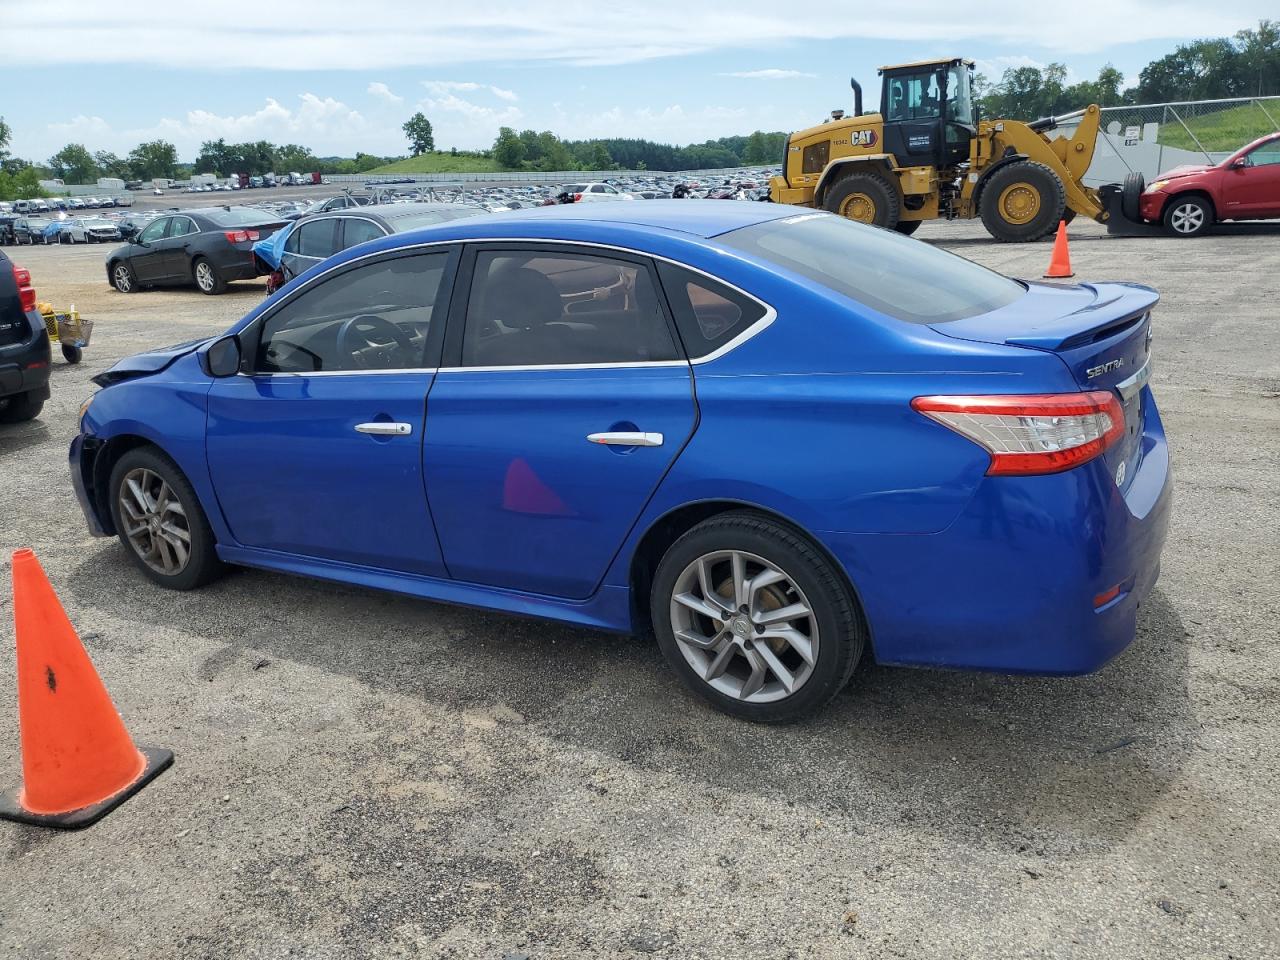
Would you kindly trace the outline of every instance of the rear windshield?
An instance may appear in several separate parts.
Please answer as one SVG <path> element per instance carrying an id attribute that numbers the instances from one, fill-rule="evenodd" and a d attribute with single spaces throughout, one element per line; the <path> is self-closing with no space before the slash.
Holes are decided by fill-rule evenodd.
<path id="1" fill-rule="evenodd" d="M 767 222 L 726 233 L 716 238 L 725 244 L 802 275 L 853 300 L 899 320 L 917 323 L 947 322 L 989 312 L 1017 300 L 1025 289 L 1014 281 L 953 254 L 891 231 L 863 225 L 838 216 L 816 213 Z"/>
<path id="2" fill-rule="evenodd" d="M 232 227 L 253 225 L 270 222 L 273 218 L 272 214 L 267 211 L 243 207 L 232 207 L 228 209 L 215 208 L 198 211 L 201 215 L 220 227 Z"/>
<path id="3" fill-rule="evenodd" d="M 427 211 L 401 216 L 384 215 L 395 232 L 405 232 L 430 225 L 475 216 L 481 214 L 482 210 L 460 206 L 455 210 L 445 210 Z"/>

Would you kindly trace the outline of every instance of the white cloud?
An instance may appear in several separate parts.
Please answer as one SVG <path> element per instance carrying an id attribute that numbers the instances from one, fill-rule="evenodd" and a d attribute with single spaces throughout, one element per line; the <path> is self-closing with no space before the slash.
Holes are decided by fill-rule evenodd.
<path id="1" fill-rule="evenodd" d="M 590 65 L 628 63 L 713 50 L 737 50 L 807 40 L 908 40 L 923 47 L 941 44 L 961 51 L 967 41 L 1053 51 L 1052 58 L 1104 49 L 1117 43 L 1230 35 L 1274 14 L 1275 0 L 1240 0 L 1228 5 L 1186 0 L 1078 0 L 1067 17 L 1058 6 L 1002 0 L 958 7 L 953 0 L 917 0 L 908 17 L 891 5 L 812 0 L 800 16 L 773 0 L 737 0 L 729 16 L 716 4 L 692 5 L 685 0 L 630 0 L 593 6 L 561 0 L 527 0 L 518 7 L 490 3 L 432 4 L 429 17 L 407 17 L 402 0 L 363 0 L 356 18 L 349 3 L 338 0 L 280 0 L 255 10 L 251 26 L 234 17 L 206 17 L 199 25 L 199 64 L 219 69 L 363 70 L 540 61 Z M 8 49 L 39 49 L 46 68 L 69 63 L 134 63 L 192 70 L 191 26 L 175 20 L 160 0 L 137 0 L 113 6 L 109 17 L 103 16 L 101 0 L 60 0 L 49 3 L 5 3 L 4 32 Z M 46 42 L 56 31 L 59 43 Z"/>
<path id="2" fill-rule="evenodd" d="M 719 75 L 737 78 L 746 79 L 779 80 L 806 78 L 815 78 L 816 74 L 789 69 L 766 68 L 750 71 L 724 73 Z"/>
<path id="3" fill-rule="evenodd" d="M 421 83 L 431 94 L 440 95 L 455 92 L 479 92 L 486 91 L 499 99 L 509 102 L 514 102 L 519 99 L 515 92 L 492 85 L 466 81 L 453 81 L 425 80 Z"/>
<path id="4" fill-rule="evenodd" d="M 370 82 L 367 88 L 366 92 L 371 95 L 385 100 L 390 103 L 398 104 L 404 102 L 404 97 L 397 95 L 389 89 L 388 85 L 382 82 Z"/>
<path id="5" fill-rule="evenodd" d="M 299 142 L 322 154 L 332 151 L 350 153 L 352 142 L 372 132 L 366 119 L 361 113 L 334 98 L 302 93 L 295 107 L 289 107 L 270 97 L 259 109 L 243 114 L 222 115 L 203 109 L 192 109 L 180 118 L 162 118 L 150 127 L 117 130 L 101 117 L 79 115 L 67 121 L 49 123 L 46 128 L 52 138 L 64 141 L 85 141 L 91 150 L 104 149 L 127 151 L 140 142 L 160 138 L 174 142 L 182 158 L 193 159 L 202 141 L 223 138 L 235 142 L 263 139 L 276 143 Z M 379 142 L 388 144 L 381 148 L 390 151 L 403 149 L 402 137 L 396 136 L 392 142 L 384 135 Z"/>

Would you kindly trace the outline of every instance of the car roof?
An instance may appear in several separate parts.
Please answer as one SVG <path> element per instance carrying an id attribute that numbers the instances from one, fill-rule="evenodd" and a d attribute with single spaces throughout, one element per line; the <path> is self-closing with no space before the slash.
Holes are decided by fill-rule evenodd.
<path id="1" fill-rule="evenodd" d="M 797 207 L 752 201 L 652 200 L 644 202 L 580 203 L 524 208 L 454 223 L 463 230 L 473 230 L 478 237 L 491 224 L 526 221 L 549 222 L 593 222 L 681 232 L 707 239 L 740 228 L 797 215 Z"/>

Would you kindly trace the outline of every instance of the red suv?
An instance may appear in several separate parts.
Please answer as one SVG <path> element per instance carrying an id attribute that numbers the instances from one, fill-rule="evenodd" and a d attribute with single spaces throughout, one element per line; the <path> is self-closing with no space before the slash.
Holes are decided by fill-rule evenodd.
<path id="1" fill-rule="evenodd" d="M 1263 137 L 1242 148 L 1219 164 L 1182 166 L 1161 174 L 1141 192 L 1139 208 L 1142 220 L 1162 223 L 1169 232 L 1178 237 L 1190 237 L 1203 234 L 1217 221 L 1280 218 L 1280 131 Z"/>

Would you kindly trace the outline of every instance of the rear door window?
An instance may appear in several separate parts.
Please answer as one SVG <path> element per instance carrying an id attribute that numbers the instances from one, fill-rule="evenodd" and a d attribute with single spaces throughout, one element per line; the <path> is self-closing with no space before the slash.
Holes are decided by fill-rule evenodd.
<path id="1" fill-rule="evenodd" d="M 476 254 L 462 345 L 463 366 L 527 366 L 595 364 L 631 364 L 679 359 L 679 354 L 649 267 L 645 263 L 585 253 L 550 251 L 481 251 Z"/>
<path id="2" fill-rule="evenodd" d="M 343 249 L 386 236 L 385 232 L 378 224 L 363 218 L 350 217 L 343 220 L 343 231 L 342 245 Z"/>
<path id="3" fill-rule="evenodd" d="M 297 253 L 301 256 L 317 259 L 324 259 L 332 255 L 337 249 L 336 235 L 339 222 L 339 218 L 327 218 L 304 223 L 297 229 L 298 237 Z"/>

